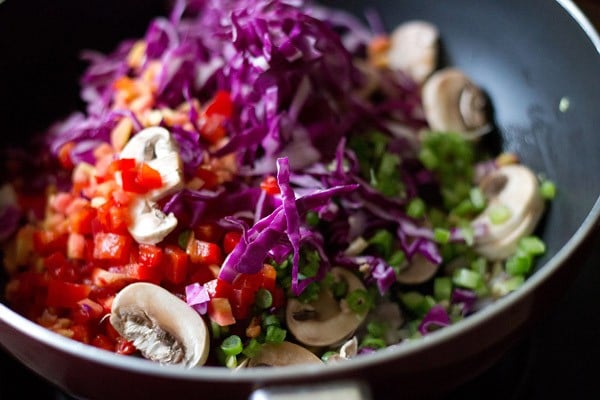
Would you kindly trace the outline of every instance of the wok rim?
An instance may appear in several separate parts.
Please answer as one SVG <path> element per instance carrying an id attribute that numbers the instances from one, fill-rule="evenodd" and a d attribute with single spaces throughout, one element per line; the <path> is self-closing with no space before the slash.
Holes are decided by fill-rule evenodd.
<path id="1" fill-rule="evenodd" d="M 464 334 L 465 331 L 472 331 L 530 296 L 534 289 L 550 278 L 555 272 L 566 264 L 568 260 L 600 224 L 600 194 L 578 229 L 561 248 L 527 280 L 520 289 L 492 303 L 481 312 L 476 312 L 458 323 L 432 333 L 419 340 L 395 347 L 388 348 L 367 356 L 358 357 L 349 362 L 320 365 L 304 364 L 270 369 L 266 372 L 264 368 L 249 368 L 233 371 L 223 367 L 211 366 L 190 369 L 169 365 L 163 365 L 141 358 L 125 357 L 78 342 L 51 331 L 13 311 L 4 304 L 0 302 L 0 321 L 36 341 L 69 355 L 108 367 L 144 375 L 193 381 L 215 381 L 227 383 L 246 383 L 288 381 L 317 375 L 321 378 L 344 375 L 344 373 L 369 368 L 414 354 L 431 350 Z M 600 35 L 579 7 L 571 0 L 555 0 L 584 32 L 585 36 L 590 40 L 600 56 Z M 11 349 L 5 348 L 7 352 L 11 353 Z"/>

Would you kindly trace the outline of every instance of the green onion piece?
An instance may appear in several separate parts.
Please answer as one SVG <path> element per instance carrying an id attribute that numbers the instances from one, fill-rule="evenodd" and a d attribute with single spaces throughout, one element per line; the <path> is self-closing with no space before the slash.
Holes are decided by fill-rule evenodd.
<path id="1" fill-rule="evenodd" d="M 261 309 L 266 309 L 270 307 L 271 307 L 273 300 L 271 292 L 263 288 L 261 288 L 256 292 L 255 297 L 255 305 Z"/>
<path id="2" fill-rule="evenodd" d="M 314 227 L 315 227 L 319 224 L 320 220 L 317 212 L 312 211 L 308 211 L 306 215 L 306 222 L 309 226 Z"/>
<path id="3" fill-rule="evenodd" d="M 436 306 L 436 301 L 432 296 L 428 295 L 427 294 L 424 298 L 423 307 L 424 307 L 423 312 L 424 314 L 428 312 L 435 304 Z"/>
<path id="4" fill-rule="evenodd" d="M 469 224 L 468 224 L 464 226 L 461 226 L 460 231 L 464 239 L 466 244 L 469 246 L 473 245 L 475 237 L 475 235 L 473 227 Z"/>
<path id="5" fill-rule="evenodd" d="M 370 309 L 371 305 L 371 299 L 367 291 L 360 289 L 355 289 L 346 296 L 346 300 L 347 304 L 351 311 L 358 314 L 364 314 Z"/>
<path id="6" fill-rule="evenodd" d="M 451 213 L 458 216 L 463 217 L 464 217 L 468 215 L 475 210 L 475 208 L 472 203 L 470 199 L 466 199 L 461 201 L 458 205 L 451 210 Z"/>
<path id="7" fill-rule="evenodd" d="M 334 351 L 327 351 L 321 355 L 321 359 L 323 362 L 327 362 L 332 356 L 334 356 L 338 355 L 338 353 Z"/>
<path id="8" fill-rule="evenodd" d="M 376 232 L 369 240 L 368 243 L 374 246 L 378 250 L 376 251 L 386 259 L 391 253 L 394 239 L 392 234 L 388 230 L 382 229 Z"/>
<path id="9" fill-rule="evenodd" d="M 486 273 L 487 269 L 487 262 L 485 258 L 483 257 L 478 257 L 472 261 L 470 266 L 471 270 L 472 270 L 479 273 L 479 274 L 483 276 Z"/>
<path id="10" fill-rule="evenodd" d="M 421 218 L 424 216 L 426 207 L 425 206 L 425 202 L 420 198 L 413 198 L 409 203 L 406 211 L 407 215 L 413 218 Z"/>
<path id="11" fill-rule="evenodd" d="M 235 356 L 241 353 L 243 349 L 242 339 L 237 335 L 232 335 L 224 339 L 220 347 L 227 356 Z"/>
<path id="12" fill-rule="evenodd" d="M 448 277 L 437 277 L 434 281 L 434 298 L 439 301 L 445 300 L 449 300 L 451 296 L 452 288 L 452 280 Z"/>
<path id="13" fill-rule="evenodd" d="M 389 265 L 393 267 L 399 267 L 405 262 L 406 258 L 405 253 L 401 250 L 397 250 L 392 253 L 392 254 L 387 260 Z"/>
<path id="14" fill-rule="evenodd" d="M 533 265 L 533 258 L 531 254 L 519 251 L 517 253 L 507 259 L 505 267 L 507 273 L 513 276 L 526 275 L 529 273 Z"/>
<path id="15" fill-rule="evenodd" d="M 555 198 L 556 194 L 556 187 L 555 185 L 552 181 L 548 180 L 543 180 L 540 185 L 540 193 L 542 197 L 543 198 L 547 200 L 551 200 Z"/>
<path id="16" fill-rule="evenodd" d="M 367 324 L 367 331 L 371 336 L 375 337 L 380 338 L 384 336 L 387 330 L 385 324 L 384 324 L 380 322 L 372 321 Z"/>
<path id="17" fill-rule="evenodd" d="M 178 239 L 178 244 L 181 249 L 186 250 L 190 239 L 193 233 L 191 229 L 186 229 L 179 234 Z"/>
<path id="18" fill-rule="evenodd" d="M 451 233 L 449 230 L 441 228 L 435 228 L 434 231 L 434 240 L 439 243 L 444 244 L 448 243 L 451 237 Z"/>
<path id="19" fill-rule="evenodd" d="M 272 314 L 263 314 L 262 321 L 262 327 L 266 329 L 270 326 L 275 326 L 279 327 L 281 324 L 281 322 L 277 316 Z"/>
<path id="20" fill-rule="evenodd" d="M 383 339 L 369 335 L 366 335 L 361 342 L 360 347 L 364 348 L 365 347 L 366 347 L 374 349 L 381 349 L 386 347 L 386 343 Z"/>
<path id="21" fill-rule="evenodd" d="M 401 294 L 400 298 L 402 302 L 409 310 L 414 311 L 418 311 L 422 305 L 424 300 L 424 296 L 420 293 L 415 291 L 412 291 Z"/>
<path id="22" fill-rule="evenodd" d="M 476 210 L 483 210 L 485 207 L 486 203 L 485 198 L 482 192 L 478 187 L 475 187 L 470 190 L 469 195 L 469 196 L 471 203 Z"/>
<path id="23" fill-rule="evenodd" d="M 495 225 L 499 225 L 507 221 L 511 216 L 511 212 L 509 208 L 505 206 L 501 205 L 496 205 L 489 208 L 489 217 L 491 222 Z"/>
<path id="24" fill-rule="evenodd" d="M 511 292 L 516 290 L 524 284 L 525 280 L 524 276 L 520 275 L 518 276 L 514 276 L 502 281 L 499 281 L 493 284 L 492 291 L 494 295 L 500 297 L 505 295 Z"/>
<path id="25" fill-rule="evenodd" d="M 546 249 L 545 243 L 539 238 L 535 236 L 526 236 L 520 240 L 518 245 L 519 249 L 529 254 L 534 256 L 541 255 L 545 253 Z"/>
<path id="26" fill-rule="evenodd" d="M 435 153 L 429 148 L 425 147 L 423 148 L 422 148 L 419 154 L 419 159 L 424 166 L 429 170 L 432 170 L 436 169 L 439 164 L 439 160 Z"/>
<path id="27" fill-rule="evenodd" d="M 246 357 L 251 358 L 257 356 L 262 344 L 255 339 L 253 337 L 244 348 L 242 352 Z"/>
<path id="28" fill-rule="evenodd" d="M 287 331 L 286 330 L 279 327 L 277 326 L 271 325 L 267 327 L 265 338 L 265 342 L 268 343 L 280 343 L 284 341 L 286 337 L 287 333 Z"/>
<path id="29" fill-rule="evenodd" d="M 460 268 L 453 273 L 452 282 L 456 285 L 465 288 L 474 290 L 478 288 L 483 285 L 482 277 L 479 273 L 466 268 Z"/>
<path id="30" fill-rule="evenodd" d="M 305 303 L 309 303 L 318 299 L 321 289 L 321 287 L 318 282 L 311 282 L 300 295 L 298 298 L 299 301 Z"/>
<path id="31" fill-rule="evenodd" d="M 222 332 L 221 327 L 220 325 L 219 325 L 215 322 L 211 320 L 210 321 L 211 336 L 216 339 L 220 338 Z"/>
<path id="32" fill-rule="evenodd" d="M 238 365 L 237 361 L 237 357 L 234 355 L 227 355 L 225 359 L 225 366 L 230 369 L 233 369 L 237 367 Z"/>
<path id="33" fill-rule="evenodd" d="M 348 289 L 348 284 L 346 281 L 340 280 L 339 281 L 335 281 L 331 286 L 331 291 L 335 298 L 342 298 L 346 296 Z"/>

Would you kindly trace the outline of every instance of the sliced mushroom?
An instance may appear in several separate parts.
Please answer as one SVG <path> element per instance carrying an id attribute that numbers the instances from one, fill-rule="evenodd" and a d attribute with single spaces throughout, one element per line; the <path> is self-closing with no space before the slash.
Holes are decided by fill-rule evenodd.
<path id="1" fill-rule="evenodd" d="M 416 253 L 406 268 L 401 270 L 397 277 L 397 281 L 404 284 L 413 285 L 422 283 L 427 281 L 433 277 L 440 266 L 430 261 L 421 254 Z"/>
<path id="2" fill-rule="evenodd" d="M 340 342 L 352 335 L 365 319 L 366 314 L 357 314 L 349 309 L 344 299 L 337 301 L 329 290 L 322 290 L 317 300 L 307 304 L 294 299 L 289 299 L 286 310 L 286 320 L 288 328 L 298 341 L 309 346 L 329 346 Z M 336 267 L 330 270 L 335 279 L 346 281 L 349 293 L 357 289 L 365 290 L 365 287 L 359 278 L 352 272 L 343 268 Z"/>
<path id="3" fill-rule="evenodd" d="M 176 228 L 178 222 L 173 213 L 166 214 L 159 209 L 156 204 L 142 197 L 135 198 L 130 206 L 131 223 L 128 228 L 129 232 L 138 243 L 145 244 L 155 244 L 160 242 L 171 232 Z"/>
<path id="4" fill-rule="evenodd" d="M 539 189 L 539 183 L 534 173 L 528 168 L 520 164 L 502 166 L 481 181 L 480 187 L 488 200 L 488 204 L 485 210 L 476 218 L 472 222 L 472 226 L 485 226 L 485 233 L 475 239 L 475 250 L 480 254 L 492 260 L 502 260 L 514 253 L 521 238 L 533 232 L 544 210 L 545 205 Z M 500 223 L 493 223 L 489 215 L 498 207 L 505 207 L 508 213 L 508 218 Z"/>
<path id="5" fill-rule="evenodd" d="M 164 364 L 175 364 L 191 367 L 202 365 L 206 362 L 209 350 L 209 336 L 205 322 L 199 314 L 179 298 L 160 286 L 144 282 L 137 282 L 125 287 L 116 296 L 113 302 L 110 317 L 110 321 L 114 328 L 126 339 L 132 342 L 145 358 Z"/>
<path id="6" fill-rule="evenodd" d="M 313 353 L 302 346 L 286 341 L 279 343 L 267 343 L 262 345 L 258 354 L 254 357 L 248 360 L 247 367 L 276 367 L 300 364 L 321 364 L 322 360 Z"/>
<path id="7" fill-rule="evenodd" d="M 183 169 L 176 142 L 172 139 L 168 130 L 162 127 L 150 127 L 139 132 L 130 139 L 120 153 L 120 158 L 133 158 L 140 162 L 145 162 L 160 173 L 163 182 L 163 186 L 150 192 L 147 196 L 150 200 L 155 200 L 180 190 L 183 186 Z"/>
<path id="8" fill-rule="evenodd" d="M 438 48 L 439 32 L 436 26 L 428 22 L 416 20 L 403 23 L 397 27 L 390 35 L 390 46 L 387 57 L 389 68 L 403 71 L 418 83 L 421 84 L 430 76 L 437 66 L 438 60 Z"/>
<path id="9" fill-rule="evenodd" d="M 463 134 L 467 139 L 475 139 L 491 130 L 487 114 L 488 100 L 483 91 L 477 86 L 461 71 L 455 68 L 445 68 L 434 73 L 425 83 L 422 90 L 422 98 L 425 115 L 431 130 L 443 132 L 455 132 Z"/>

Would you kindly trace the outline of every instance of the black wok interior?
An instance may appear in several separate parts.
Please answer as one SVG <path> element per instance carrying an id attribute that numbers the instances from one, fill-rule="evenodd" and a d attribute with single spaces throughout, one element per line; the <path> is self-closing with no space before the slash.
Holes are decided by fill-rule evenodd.
<path id="1" fill-rule="evenodd" d="M 600 191 L 600 180 L 596 174 L 600 171 L 600 114 L 597 109 L 600 102 L 600 58 L 592 43 L 558 2 L 543 0 L 452 0 L 453 7 L 436 7 L 441 0 L 329 0 L 321 3 L 349 9 L 361 16 L 368 6 L 379 12 L 386 27 L 390 29 L 404 20 L 419 18 L 434 22 L 441 31 L 443 54 L 442 63 L 460 67 L 486 90 L 492 100 L 497 137 L 503 149 L 516 152 L 524 162 L 556 183 L 559 192 L 540 228 L 540 232 L 549 249 L 539 266 L 553 257 L 580 228 L 596 202 Z M 78 59 L 80 49 L 111 50 L 121 39 L 142 36 L 150 18 L 165 12 L 167 2 L 159 0 L 88 0 L 36 1 L 33 8 L 28 1 L 8 0 L 0 4 L 0 93 L 3 99 L 0 108 L 0 147 L 25 143 L 29 137 L 43 130 L 52 122 L 81 107 L 77 80 L 86 65 Z M 523 10 L 518 14 L 510 12 L 512 6 Z M 560 111 L 561 99 L 569 108 Z"/>

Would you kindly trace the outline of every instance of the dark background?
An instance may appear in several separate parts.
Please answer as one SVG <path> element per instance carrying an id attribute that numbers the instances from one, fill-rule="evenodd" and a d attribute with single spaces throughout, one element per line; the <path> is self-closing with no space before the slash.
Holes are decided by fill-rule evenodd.
<path id="1" fill-rule="evenodd" d="M 575 282 L 565 282 L 565 296 L 549 315 L 543 317 L 525 337 L 495 365 L 478 377 L 448 394 L 447 399 L 485 398 L 490 399 L 544 399 L 562 396 L 579 399 L 596 398 L 600 392 L 600 380 L 596 371 L 600 353 L 600 317 L 598 296 L 600 292 L 600 237 L 593 240 L 588 261 L 582 267 Z M 77 37 L 78 24 L 91 19 L 105 23 L 102 27 L 105 33 L 94 48 L 103 51 L 111 50 L 114 44 L 121 40 L 124 29 L 133 37 L 142 36 L 147 23 L 137 25 L 116 15 L 89 15 L 89 9 L 102 9 L 98 7 L 89 7 L 90 3 L 102 0 L 68 1 L 69 7 L 78 7 L 85 18 L 74 20 L 67 27 L 52 24 L 53 17 L 60 13 L 60 1 L 0 0 L 0 15 L 11 7 L 31 7 L 31 20 L 1 18 L 0 28 L 0 49 L 10 49 L 17 45 L 27 45 L 44 39 L 44 30 L 53 31 L 52 37 L 57 37 L 54 31 L 59 30 L 70 40 L 41 47 L 53 55 L 57 63 L 62 59 L 61 54 L 68 54 L 89 46 Z M 0 400 L 25 398 L 52 399 L 67 399 L 67 397 L 0 350 Z M 5 99 L 12 100 L 3 94 L 35 89 L 39 96 L 55 97 L 58 90 L 74 93 L 70 98 L 77 98 L 78 87 L 76 81 L 69 87 L 58 86 L 57 82 L 67 82 L 81 70 L 83 64 L 71 63 L 60 69 L 64 75 L 51 77 L 41 71 L 26 82 L 15 82 L 8 79 L 0 79 L 0 91 Z M 27 105 L 13 106 L 7 117 L 24 124 L 27 131 L 46 128 L 35 121 L 47 121 L 80 105 L 57 103 L 37 112 L 38 118 L 31 118 L 31 109 Z M 135 21 L 146 21 L 162 11 L 153 1 L 135 0 L 122 3 L 122 7 L 132 7 L 145 16 Z M 600 28 L 600 0 L 579 0 L 575 1 L 599 30 Z M 15 62 L 4 55 L 0 53 L 0 63 L 3 71 L 10 71 L 9 66 Z M 38 29 L 24 30 L 22 24 L 35 23 Z M 13 36 L 15 32 L 26 32 L 17 42 Z M 2 132 L 0 137 L 5 138 L 8 133 Z M 119 31 L 119 37 L 110 34 Z M 47 53 L 38 57 L 48 57 Z"/>

